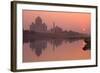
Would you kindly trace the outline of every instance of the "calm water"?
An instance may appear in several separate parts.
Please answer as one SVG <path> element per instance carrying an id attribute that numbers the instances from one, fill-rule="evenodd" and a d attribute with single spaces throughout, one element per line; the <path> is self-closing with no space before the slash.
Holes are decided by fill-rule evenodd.
<path id="1" fill-rule="evenodd" d="M 60 39 L 50 39 L 46 40 L 36 40 L 25 42 L 24 41 L 23 48 L 23 62 L 29 62 L 44 61 L 52 61 L 67 60 L 78 60 L 85 59 L 89 59 L 91 58 L 90 45 L 87 43 L 82 39 L 68 39 L 64 40 Z"/>

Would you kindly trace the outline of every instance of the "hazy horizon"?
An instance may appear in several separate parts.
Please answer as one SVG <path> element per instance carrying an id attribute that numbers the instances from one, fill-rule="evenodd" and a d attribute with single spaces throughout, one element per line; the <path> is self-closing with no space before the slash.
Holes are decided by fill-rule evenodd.
<path id="1" fill-rule="evenodd" d="M 45 11 L 41 11 L 27 10 L 23 10 L 23 26 L 24 30 L 29 30 L 29 28 L 33 21 L 34 23 L 37 16 L 38 18 L 38 16 L 42 18 L 42 22 L 46 24 L 48 29 L 51 29 L 53 27 L 53 23 L 58 26 L 64 30 L 70 31 L 70 30 L 83 33 L 90 34 L 91 20 L 91 14 L 89 13 L 85 13 L 71 12 L 57 12 Z"/>

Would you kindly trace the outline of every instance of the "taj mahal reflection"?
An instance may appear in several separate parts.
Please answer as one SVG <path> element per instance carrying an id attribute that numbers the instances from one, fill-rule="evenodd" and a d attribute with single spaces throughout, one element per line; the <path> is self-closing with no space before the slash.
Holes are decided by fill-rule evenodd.
<path id="1" fill-rule="evenodd" d="M 74 40 L 70 39 L 71 40 L 67 39 L 64 40 L 60 39 L 61 40 L 55 39 L 51 39 L 49 40 L 38 40 L 30 41 L 29 43 L 31 44 L 29 45 L 31 50 L 34 51 L 37 56 L 41 56 L 42 52 L 45 51 L 46 48 L 48 48 L 48 44 L 51 44 L 52 48 L 51 47 L 52 51 L 55 51 L 55 49 L 58 49 L 56 48 L 62 45 L 64 44 L 62 43 L 66 43 L 66 46 L 68 42 L 70 44 L 76 42 L 79 40 L 83 40 L 84 42 L 84 39 L 75 39 L 77 40 L 73 39 Z M 90 50 L 90 44 L 87 42 L 85 42 L 85 44 L 83 48 L 81 49 L 85 50 L 83 51 Z M 27 43 L 28 43 L 28 42 L 24 42 Z"/>
<path id="2" fill-rule="evenodd" d="M 46 47 L 47 49 L 47 41 L 45 40 L 36 40 L 30 43 L 30 49 L 31 47 L 32 51 L 35 51 L 36 55 L 39 56 L 41 55 L 43 50 L 45 50 Z"/>

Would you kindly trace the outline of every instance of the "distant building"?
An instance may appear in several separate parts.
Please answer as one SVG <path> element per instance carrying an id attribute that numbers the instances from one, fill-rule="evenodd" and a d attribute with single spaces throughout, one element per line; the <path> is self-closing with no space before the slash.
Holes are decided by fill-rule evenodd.
<path id="1" fill-rule="evenodd" d="M 61 28 L 57 26 L 56 27 L 54 22 L 53 24 L 53 28 L 50 29 L 50 31 L 55 33 L 58 32 L 62 32 L 63 31 L 62 28 Z"/>
<path id="2" fill-rule="evenodd" d="M 45 23 L 43 23 L 41 17 L 38 16 L 35 20 L 35 23 L 32 23 L 30 27 L 31 32 L 32 31 L 39 32 L 46 32 L 47 31 L 47 27 Z"/>

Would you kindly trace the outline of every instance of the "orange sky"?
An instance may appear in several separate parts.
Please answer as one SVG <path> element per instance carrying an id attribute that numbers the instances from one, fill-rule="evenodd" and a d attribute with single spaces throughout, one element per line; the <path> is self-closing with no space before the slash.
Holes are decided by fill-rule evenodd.
<path id="1" fill-rule="evenodd" d="M 45 11 L 41 11 L 27 10 L 23 10 L 23 25 L 25 26 L 23 26 L 25 30 L 29 30 L 29 26 L 30 26 L 32 22 L 34 22 L 36 17 L 39 16 L 41 17 L 43 22 L 45 22 L 48 28 L 49 29 L 53 27 L 53 23 L 54 21 L 56 25 L 60 27 L 64 30 L 71 30 L 84 33 L 88 33 L 89 35 L 90 31 L 91 19 L 91 14 L 89 13 L 82 13 L 68 12 L 57 12 Z"/>

